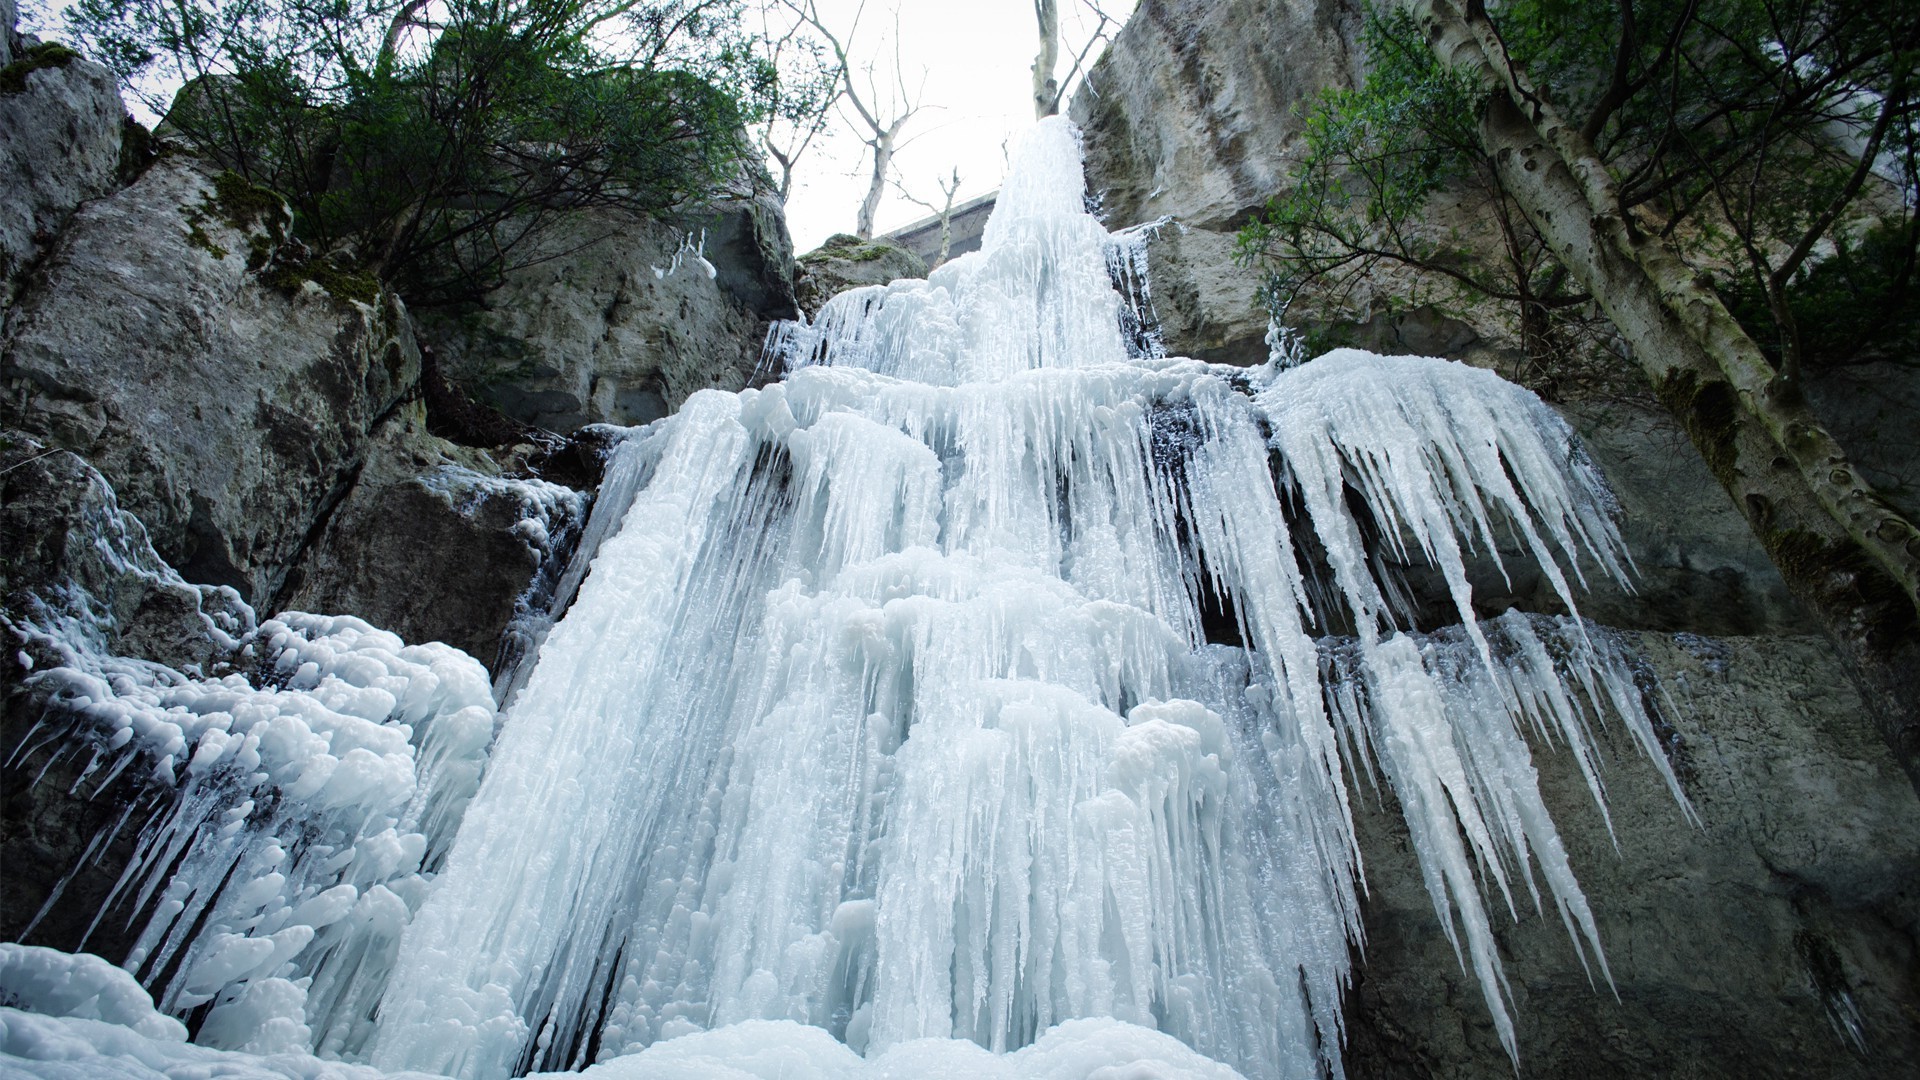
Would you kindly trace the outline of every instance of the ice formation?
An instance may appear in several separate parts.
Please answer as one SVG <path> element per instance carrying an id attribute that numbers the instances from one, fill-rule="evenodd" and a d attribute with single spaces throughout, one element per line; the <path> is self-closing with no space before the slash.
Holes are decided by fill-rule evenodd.
<path id="1" fill-rule="evenodd" d="M 1600 982 L 1608 978 L 1595 923 L 1541 799 L 1524 732 L 1565 745 L 1605 811 L 1592 725 L 1619 722 L 1667 770 L 1625 653 L 1576 617 L 1475 616 L 1468 559 L 1530 559 L 1573 610 L 1581 575 L 1627 572 L 1601 480 L 1559 419 L 1528 393 L 1459 363 L 1345 352 L 1250 374 L 1158 355 L 1137 235 L 1112 238 L 1083 207 L 1078 134 L 1056 118 L 1027 136 L 979 250 L 918 279 L 850 291 L 772 339 L 786 378 L 736 395 L 708 391 L 618 448 L 577 560 L 554 592 L 571 603 L 513 696 L 482 782 L 431 885 L 422 873 L 486 743 L 432 664 L 348 620 L 286 620 L 262 644 L 309 696 L 340 679 L 331 715 L 301 714 L 367 751 L 356 766 L 273 765 L 260 741 L 262 780 L 312 796 L 340 784 L 338 839 L 291 869 L 244 865 L 254 884 L 221 901 L 189 972 L 161 989 L 168 1009 L 225 994 L 227 1046 L 300 1041 L 325 1057 L 476 1079 L 587 1066 L 597 1076 L 1339 1076 L 1343 990 L 1362 874 L 1349 801 L 1370 780 L 1390 784 L 1402 805 L 1433 903 L 1511 1052 L 1516 1049 L 1490 924 L 1496 907 L 1553 906 Z M 396 897 L 397 959 L 318 943 L 383 888 Z M 1421 634 L 1402 566 L 1435 567 L 1456 628 Z M 396 802 L 401 764 L 461 772 Z M 431 714 L 424 739 L 373 735 L 384 729 Z M 240 731 L 240 691 L 215 709 Z M 184 944 L 162 933 L 141 954 Z"/>

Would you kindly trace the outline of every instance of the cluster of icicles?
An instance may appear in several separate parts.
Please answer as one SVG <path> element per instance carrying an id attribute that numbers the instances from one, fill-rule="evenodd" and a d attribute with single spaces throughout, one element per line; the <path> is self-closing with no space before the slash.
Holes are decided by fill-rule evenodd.
<path id="1" fill-rule="evenodd" d="M 1149 316 L 1124 304 L 1113 273 L 1141 262 L 1083 209 L 1078 133 L 1054 119 L 1027 136 L 979 251 L 919 279 L 852 291 L 775 337 L 786 378 L 739 394 L 703 392 L 617 449 L 587 532 L 591 568 L 508 709 L 481 787 L 395 953 L 354 956 L 351 973 L 294 955 L 280 975 L 313 978 L 339 1007 L 305 1014 L 316 1050 L 377 1066 L 487 1079 L 603 1061 L 697 1032 L 768 1019 L 818 1027 L 870 1061 L 935 1038 L 1011 1053 L 1070 1020 L 1111 1017 L 1092 1041 L 1152 1028 L 1253 1079 L 1341 1074 L 1339 1003 L 1359 925 L 1360 864 L 1350 803 L 1381 777 L 1399 798 L 1432 900 L 1511 1052 L 1515 1041 L 1489 924 L 1489 904 L 1554 906 L 1600 980 L 1607 978 L 1594 921 L 1542 803 L 1523 730 L 1565 746 L 1601 797 L 1591 723 L 1623 722 L 1658 769 L 1667 768 L 1623 652 L 1574 618 L 1474 618 L 1467 560 L 1530 559 L 1572 610 L 1580 572 L 1625 575 L 1603 485 L 1561 421 L 1526 391 L 1457 363 L 1346 352 L 1250 374 L 1152 354 Z M 1459 626 L 1417 636 L 1396 565 L 1436 570 Z"/>

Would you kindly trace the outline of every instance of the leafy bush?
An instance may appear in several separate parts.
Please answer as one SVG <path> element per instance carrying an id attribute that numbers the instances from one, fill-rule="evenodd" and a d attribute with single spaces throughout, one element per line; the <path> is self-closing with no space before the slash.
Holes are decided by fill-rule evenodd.
<path id="1" fill-rule="evenodd" d="M 247 181 L 283 194 L 294 211 L 293 237 L 319 257 L 378 276 L 419 306 L 471 298 L 537 255 L 538 240 L 562 214 L 598 206 L 652 213 L 712 196 L 738 177 L 745 148 L 743 128 L 776 88 L 775 72 L 740 27 L 740 0 L 79 0 L 72 21 L 86 45 L 157 111 L 174 86 L 184 87 L 166 109 L 163 130 Z"/>

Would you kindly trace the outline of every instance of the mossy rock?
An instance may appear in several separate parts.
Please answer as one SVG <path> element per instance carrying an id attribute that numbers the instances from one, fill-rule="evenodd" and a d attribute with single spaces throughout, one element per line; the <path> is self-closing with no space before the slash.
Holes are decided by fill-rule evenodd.
<path id="1" fill-rule="evenodd" d="M 18 94 L 25 91 L 29 74 L 37 70 L 52 68 L 63 68 L 80 57 L 79 53 L 68 46 L 55 42 L 43 42 L 24 49 L 20 58 L 0 69 L 0 95 Z"/>
<path id="2" fill-rule="evenodd" d="M 818 249 L 800 257 L 802 262 L 819 262 L 828 259 L 842 259 L 854 262 L 868 262 L 882 258 L 890 253 L 903 250 L 883 241 L 863 240 L 851 234 L 835 234 L 827 239 Z"/>

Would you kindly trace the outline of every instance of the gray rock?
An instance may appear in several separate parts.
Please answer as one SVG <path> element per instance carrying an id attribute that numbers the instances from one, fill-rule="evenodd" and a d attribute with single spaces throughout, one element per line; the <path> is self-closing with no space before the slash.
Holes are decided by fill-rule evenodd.
<path id="1" fill-rule="evenodd" d="M 706 238 L 706 257 L 717 271 L 715 280 L 735 301 L 762 320 L 795 318 L 797 307 L 794 292 L 795 258 L 781 202 L 770 194 L 758 194 L 724 201 L 706 210 L 687 212 L 675 224 L 683 230 L 704 231 Z"/>
<path id="2" fill-rule="evenodd" d="M 16 0 L 0 0 L 0 67 L 11 63 L 15 54 L 15 40 L 17 33 L 17 7 Z"/>
<path id="3" fill-rule="evenodd" d="M 1230 233 L 1280 188 L 1297 154 L 1304 111 L 1323 88 L 1355 84 L 1359 59 L 1355 43 L 1360 5 L 1342 0 L 1143 0 L 1076 94 L 1069 113 L 1085 132 L 1088 183 L 1111 227 L 1126 226 L 1170 215 L 1190 226 Z"/>
<path id="4" fill-rule="evenodd" d="M 383 293 L 371 305 L 331 295 L 310 282 L 290 291 L 267 284 L 248 268 L 249 254 L 267 241 L 259 223 L 233 219 L 219 205 L 212 176 L 193 161 L 164 159 L 127 190 L 86 205 L 75 217 L 14 309 L 0 353 L 6 392 L 0 414 L 7 422 L 84 456 L 112 482 L 123 504 L 145 522 L 161 555 L 191 580 L 233 586 L 255 605 L 268 606 L 316 521 L 345 491 L 366 454 L 369 431 L 416 385 L 419 357 L 399 301 Z"/>
<path id="5" fill-rule="evenodd" d="M 111 193 L 118 184 L 125 112 L 113 78 L 103 67 L 80 58 L 25 71 L 22 90 L 10 93 L 0 85 L 0 191 L 6 194 L 0 201 L 0 318 L 11 305 L 22 274 L 39 258 L 81 202 Z M 11 40 L 0 46 L 0 68 L 12 63 L 31 64 L 31 59 L 13 55 Z M 7 0 L 0 20 L 7 28 L 0 39 L 12 39 L 13 3 Z"/>
<path id="6" fill-rule="evenodd" d="M 1879 362 L 1808 372 L 1805 381 L 1808 400 L 1865 479 L 1912 520 L 1920 517 L 1920 356 Z"/>
<path id="7" fill-rule="evenodd" d="M 754 372 L 769 317 L 785 317 L 793 311 L 784 223 L 765 203 L 746 202 L 673 224 L 629 214 L 598 210 L 574 214 L 544 237 L 532 261 L 471 307 L 417 313 L 422 340 L 436 349 L 445 375 L 477 399 L 522 422 L 564 433 L 589 423 L 642 424 L 669 414 L 695 389 L 740 389 Z M 696 240 L 705 228 L 709 269 L 690 254 L 675 262 L 676 249 L 690 232 Z"/>
<path id="8" fill-rule="evenodd" d="M 1873 730 L 1828 645 L 1811 638 L 1711 639 L 1645 634 L 1642 649 L 1681 703 L 1673 722 L 1681 741 L 1675 762 L 1702 826 L 1687 824 L 1657 776 L 1616 725 L 1602 736 L 1617 852 L 1568 754 L 1535 746 L 1542 787 L 1599 924 L 1619 1001 L 1601 981 L 1590 987 L 1559 919 L 1524 908 L 1519 922 L 1495 927 L 1512 990 L 1522 1077 L 1562 1077 L 1819 1078 L 1909 1076 L 1920 1057 L 1920 947 L 1920 800 Z M 1358 800 L 1370 891 L 1363 907 L 1367 944 L 1347 1006 L 1349 1077 L 1510 1079 L 1514 1074 L 1472 977 L 1463 973 L 1439 929 L 1394 807 Z M 1857 1017 L 1858 1042 L 1835 1020 Z"/>
<path id="9" fill-rule="evenodd" d="M 851 288 L 888 283 L 900 278 L 924 278 L 928 271 L 926 262 L 912 252 L 883 238 L 863 240 L 849 234 L 836 234 L 823 243 L 821 247 L 800 257 L 798 263 L 796 290 L 801 310 L 811 319 L 832 296 Z"/>
<path id="10" fill-rule="evenodd" d="M 365 467 L 288 584 L 286 606 L 299 610 L 356 615 L 413 641 L 445 641 L 500 672 L 503 638 L 516 617 L 525 617 L 536 575 L 582 522 L 586 495 L 542 482 L 506 479 L 501 466 L 487 454 L 429 435 L 419 411 L 408 409 L 388 420 L 377 432 Z"/>
<path id="11" fill-rule="evenodd" d="M 1153 307 L 1159 319 L 1163 343 L 1170 354 L 1212 362 L 1247 366 L 1266 362 L 1269 350 L 1266 341 L 1268 315 L 1258 296 L 1258 275 L 1235 260 L 1233 235 L 1174 223 L 1156 229 L 1146 245 Z"/>

